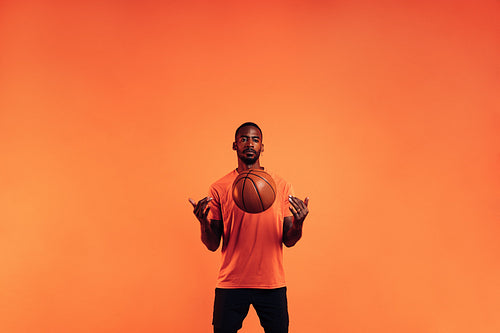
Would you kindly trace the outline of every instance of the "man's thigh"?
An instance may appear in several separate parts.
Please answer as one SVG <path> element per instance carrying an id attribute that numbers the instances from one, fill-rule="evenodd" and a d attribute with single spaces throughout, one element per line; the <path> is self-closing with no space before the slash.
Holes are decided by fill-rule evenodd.
<path id="1" fill-rule="evenodd" d="M 258 315 L 260 322 L 266 333 L 284 333 L 288 332 L 289 320 L 287 304 L 286 287 L 275 289 L 265 289 L 255 290 L 252 296 L 252 303 Z"/>
<path id="2" fill-rule="evenodd" d="M 214 327 L 214 332 L 219 333 L 231 333 L 235 332 L 241 328 L 243 320 L 248 314 L 250 303 L 250 295 L 248 290 L 242 289 L 223 289 L 217 288 L 215 291 L 215 295 L 213 317 L 212 323 Z"/>

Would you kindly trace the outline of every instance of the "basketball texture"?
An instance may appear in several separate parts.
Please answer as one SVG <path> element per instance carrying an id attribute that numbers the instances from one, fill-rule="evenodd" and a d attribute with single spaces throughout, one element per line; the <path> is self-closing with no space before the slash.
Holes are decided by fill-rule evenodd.
<path id="1" fill-rule="evenodd" d="M 233 200 L 239 208 L 248 213 L 259 213 L 264 211 L 271 207 L 276 197 L 276 185 L 272 177 L 264 171 L 259 169 L 250 169 L 239 174 L 233 183 L 232 192 Z"/>

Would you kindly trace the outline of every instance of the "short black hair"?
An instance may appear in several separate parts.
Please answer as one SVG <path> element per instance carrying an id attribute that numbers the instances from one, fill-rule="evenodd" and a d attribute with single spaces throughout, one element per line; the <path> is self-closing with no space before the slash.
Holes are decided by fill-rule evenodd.
<path id="1" fill-rule="evenodd" d="M 236 129 L 235 135 L 235 139 L 236 139 L 239 131 L 244 127 L 250 126 L 254 127 L 258 129 L 261 135 L 261 140 L 262 138 L 262 131 L 259 126 L 255 123 L 251 122 L 245 122 Z"/>

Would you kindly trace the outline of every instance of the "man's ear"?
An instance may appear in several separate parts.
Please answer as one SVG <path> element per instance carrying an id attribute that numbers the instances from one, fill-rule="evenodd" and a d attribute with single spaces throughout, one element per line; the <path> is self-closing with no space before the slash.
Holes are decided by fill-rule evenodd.
<path id="1" fill-rule="evenodd" d="M 232 148 L 233 150 L 237 150 L 237 146 L 236 142 L 233 142 Z"/>
<path id="2" fill-rule="evenodd" d="M 264 152 L 264 144 L 261 144 L 261 153 Z"/>

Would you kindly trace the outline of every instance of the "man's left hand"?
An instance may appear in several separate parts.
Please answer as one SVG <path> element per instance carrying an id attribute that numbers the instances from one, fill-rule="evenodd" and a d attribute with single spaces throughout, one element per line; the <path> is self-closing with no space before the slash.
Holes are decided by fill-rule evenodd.
<path id="1" fill-rule="evenodd" d="M 290 195 L 289 198 L 289 203 L 290 201 L 291 205 L 289 208 L 292 213 L 294 217 L 294 219 L 293 223 L 301 226 L 304 220 L 308 214 L 308 207 L 309 197 L 306 197 L 304 201 L 296 197 Z"/>

